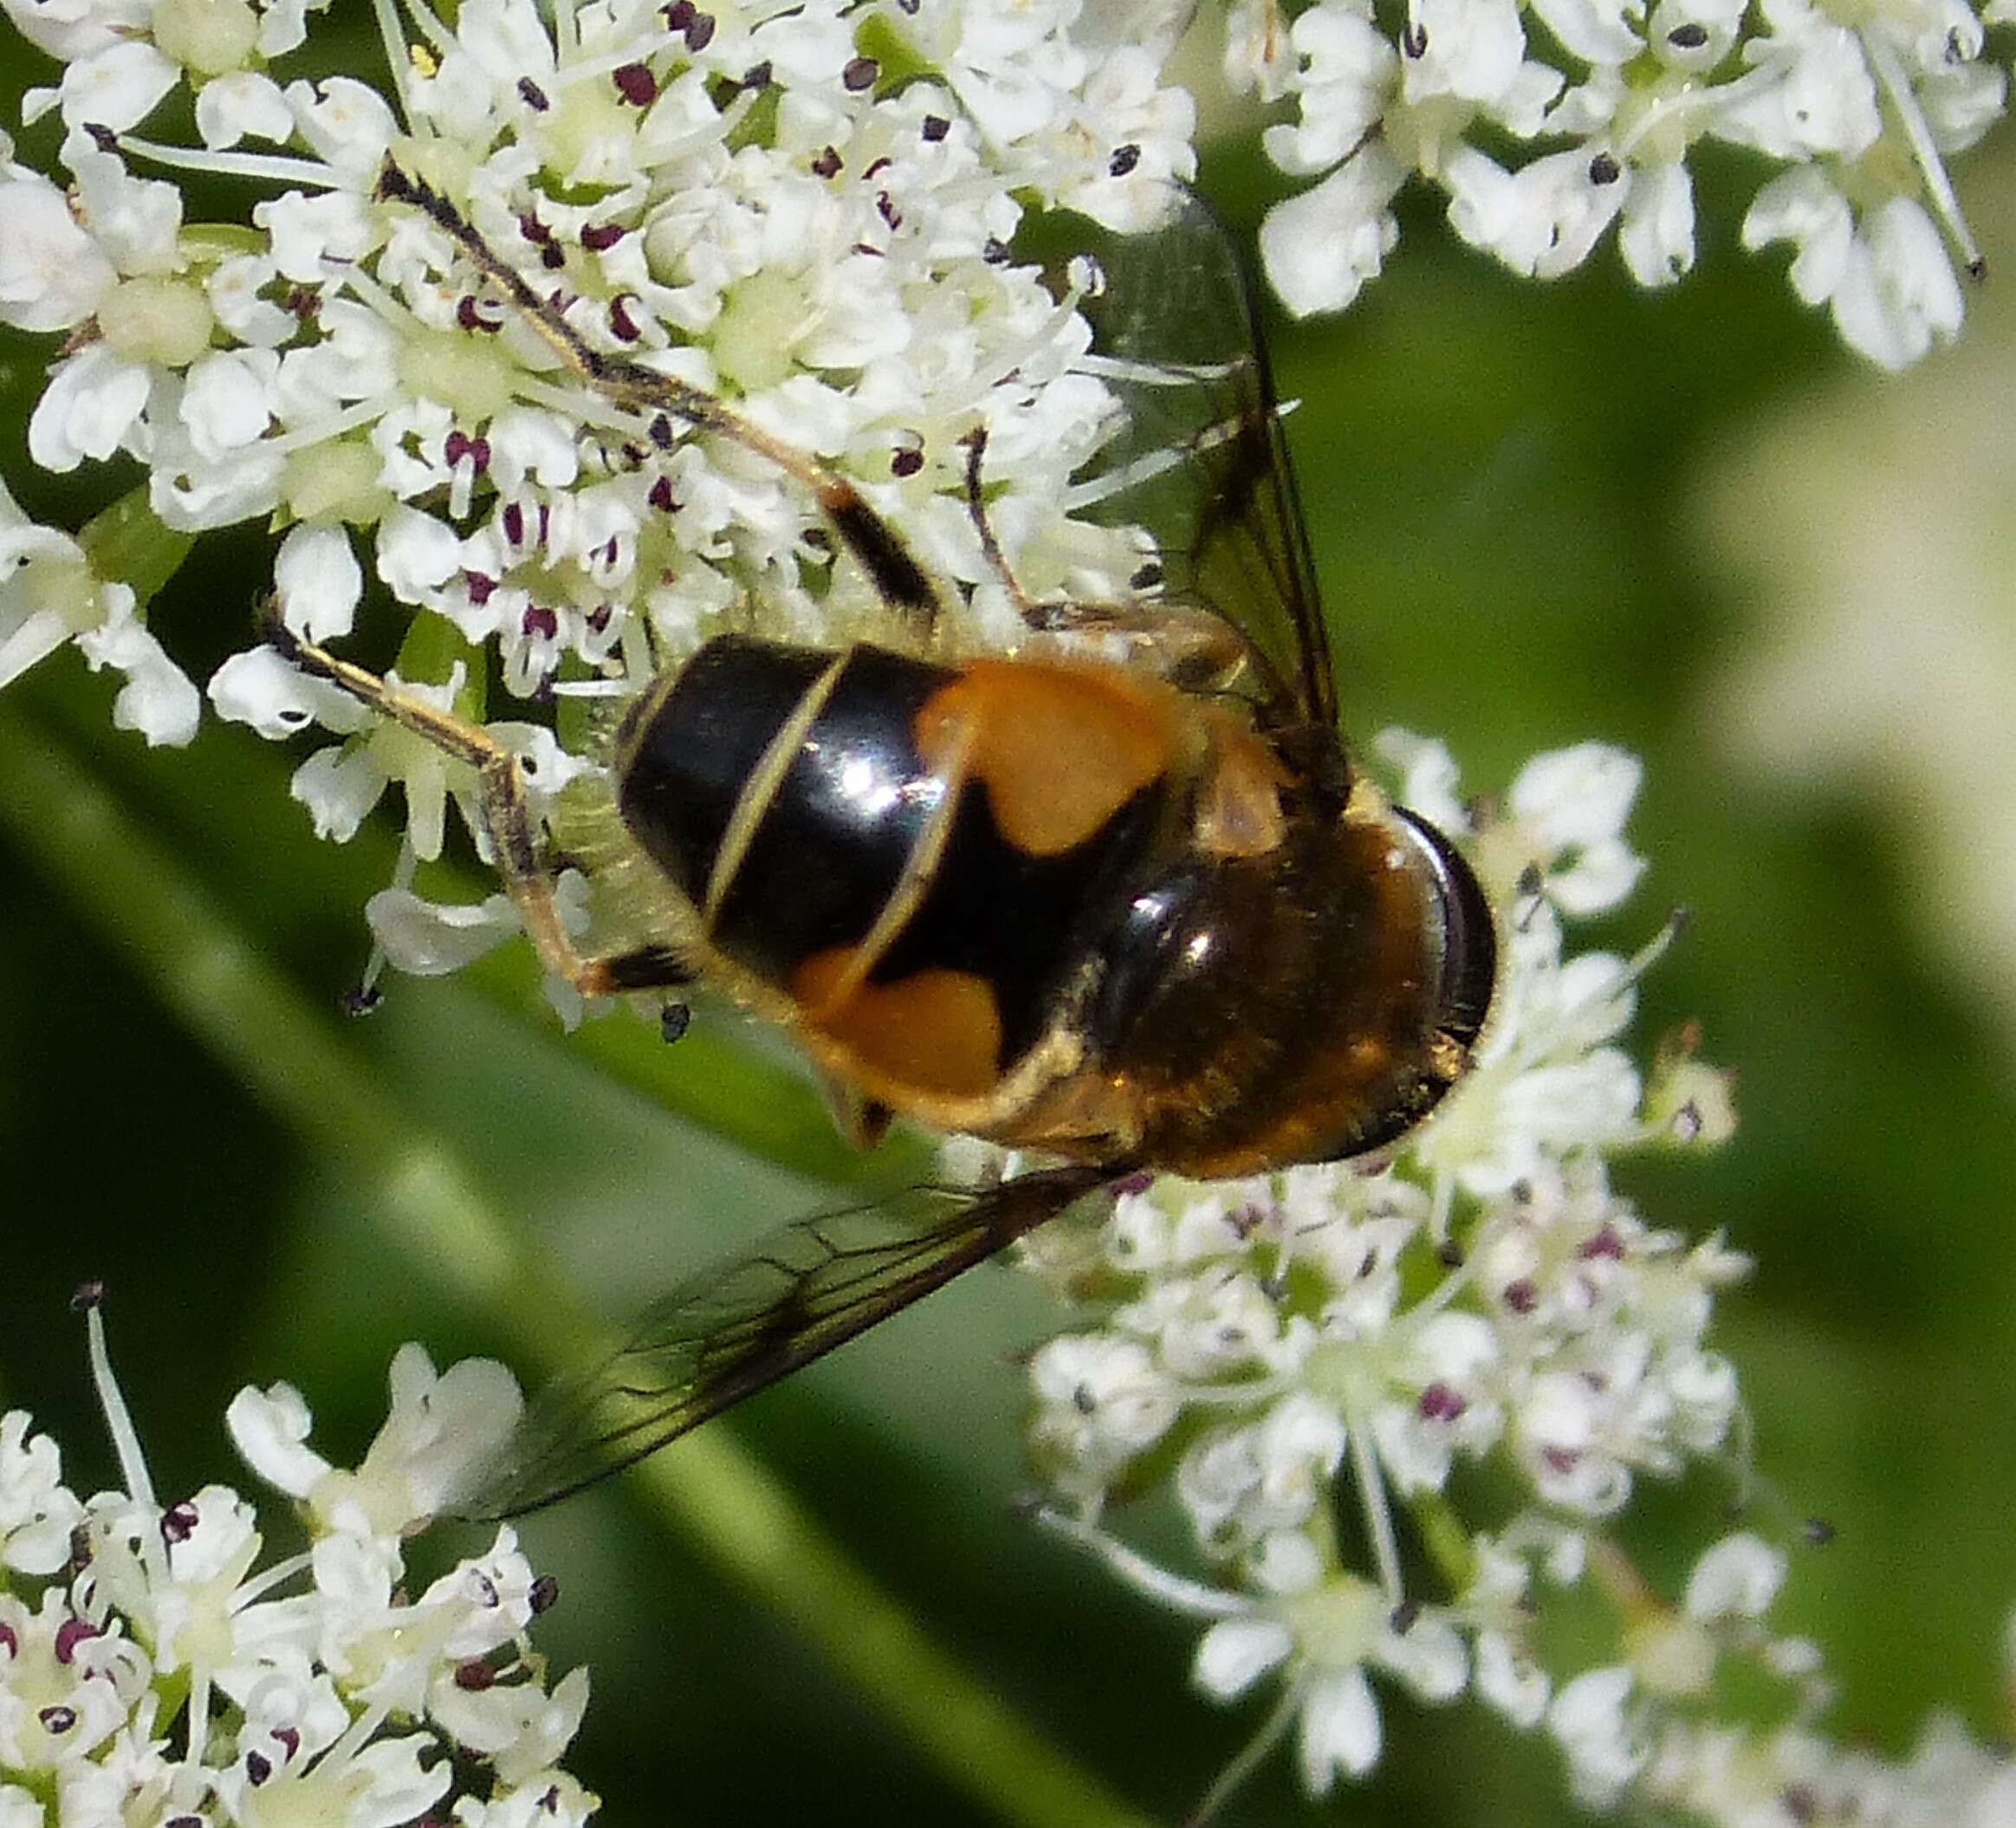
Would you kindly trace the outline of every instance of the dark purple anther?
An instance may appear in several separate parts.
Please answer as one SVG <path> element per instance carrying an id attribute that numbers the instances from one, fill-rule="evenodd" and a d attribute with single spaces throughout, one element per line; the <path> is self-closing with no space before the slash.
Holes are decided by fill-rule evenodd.
<path id="1" fill-rule="evenodd" d="M 626 102 L 640 108 L 648 107 L 657 99 L 658 89 L 657 80 L 647 66 L 642 63 L 631 63 L 618 68 L 613 74 L 613 79 L 619 94 Z"/>

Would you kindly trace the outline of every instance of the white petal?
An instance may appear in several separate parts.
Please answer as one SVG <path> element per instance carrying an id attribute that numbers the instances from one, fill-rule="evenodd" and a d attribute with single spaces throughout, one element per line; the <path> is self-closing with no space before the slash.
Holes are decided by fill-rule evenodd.
<path id="1" fill-rule="evenodd" d="M 1695 258 L 1695 209 L 1690 176 L 1683 165 L 1675 162 L 1639 167 L 1631 191 L 1624 204 L 1619 234 L 1620 249 L 1635 279 L 1650 288 L 1669 284 L 1692 269 Z"/>
<path id="2" fill-rule="evenodd" d="M 1645 47 L 1643 33 L 1643 0 L 1534 0 L 1534 10 L 1565 48 L 1584 62 L 1602 67 L 1626 64 Z"/>
<path id="3" fill-rule="evenodd" d="M 386 101 L 370 86 L 350 77 L 332 77 L 316 85 L 297 81 L 285 91 L 301 133 L 314 152 L 350 179 L 360 196 L 369 193 L 373 178 L 391 146 L 398 125 Z"/>
<path id="4" fill-rule="evenodd" d="M 1272 103 L 1286 94 L 1293 68 L 1293 58 L 1279 29 L 1279 13 L 1272 0 L 1235 0 L 1228 14 L 1222 69 L 1228 92 L 1237 95 L 1257 94 L 1261 100 Z"/>
<path id="5" fill-rule="evenodd" d="M 1373 142 L 1313 188 L 1274 205 L 1264 220 L 1260 237 L 1261 256 L 1270 282 L 1286 306 L 1297 315 L 1346 308 L 1368 280 L 1378 275 L 1385 255 L 1396 245 L 1399 230 L 1389 207 L 1406 176 L 1382 142 Z"/>
<path id="6" fill-rule="evenodd" d="M 98 126 L 120 133 L 139 125 L 182 79 L 182 69 L 148 42 L 132 40 L 117 42 L 73 64 L 66 70 L 61 88 L 63 119 L 69 126 Z"/>
<path id="7" fill-rule="evenodd" d="M 1370 1423 L 1384 1464 L 1397 1490 L 1404 1495 L 1440 1489 L 1449 1475 L 1452 1456 L 1448 1429 L 1424 1422 L 1413 1407 L 1386 1403 L 1374 1411 Z"/>
<path id="8" fill-rule="evenodd" d="M 267 430 L 274 416 L 274 383 L 278 366 L 276 354 L 269 349 L 215 351 L 191 365 L 179 413 L 197 454 L 206 460 L 222 457 L 253 443 Z"/>
<path id="9" fill-rule="evenodd" d="M 1362 1669 L 1355 1666 L 1342 1671 L 1325 1673 L 1313 1682 L 1302 1708 L 1299 1741 L 1299 1760 L 1304 1788 L 1311 1796 L 1326 1795 L 1340 1769 L 1354 1776 L 1364 1774 L 1377 1762 L 1381 1745 L 1381 1728 L 1376 1702 Z"/>
<path id="10" fill-rule="evenodd" d="M 1914 86 L 1939 151 L 1950 154 L 1970 147 L 2003 115 L 2009 81 L 2002 68 L 1981 61 L 1958 67 L 1942 66 Z"/>
<path id="11" fill-rule="evenodd" d="M 1591 742 L 1539 755 L 1522 767 L 1507 792 L 1507 804 L 1514 814 L 1549 849 L 1586 845 L 1616 836 L 1622 830 L 1643 780 L 1643 763 L 1628 751 L 1600 742 Z"/>
<path id="12" fill-rule="evenodd" d="M 1730 85 L 1734 94 L 1715 118 L 1715 133 L 1782 159 L 1804 161 L 1825 154 L 1852 158 L 1869 149 L 1883 132 L 1875 83 L 1858 40 L 1845 26 L 1816 24 L 1802 31 L 1789 57 L 1783 39 L 1766 41 L 1777 55 L 1778 80 L 1761 86 Z"/>
<path id="13" fill-rule="evenodd" d="M 270 236 L 270 254 L 282 277 L 304 283 L 318 283 L 327 278 L 327 263 L 354 260 L 373 245 L 375 235 L 360 193 L 340 191 L 309 197 L 295 191 L 254 205 L 253 222 Z"/>
<path id="14" fill-rule="evenodd" d="M 1416 0 L 1410 10 L 1413 26 L 1425 42 L 1422 55 L 1403 61 L 1403 91 L 1410 101 L 1419 102 L 1439 94 L 1452 94 L 1488 106 L 1505 96 L 1520 77 L 1526 42 L 1515 0 Z"/>
<path id="15" fill-rule="evenodd" d="M 1263 137 L 1267 152 L 1280 168 L 1292 176 L 1313 175 L 1342 162 L 1378 120 L 1398 63 L 1397 52 L 1367 13 L 1348 4 L 1316 5 L 1294 21 L 1293 44 L 1306 65 L 1300 78 L 1301 120 L 1297 125 L 1269 127 Z"/>
<path id="16" fill-rule="evenodd" d="M 1831 297 L 1844 275 L 1854 238 L 1853 215 L 1847 200 L 1818 168 L 1807 165 L 1783 173 L 1761 188 L 1747 212 L 1741 230 L 1742 244 L 1753 251 L 1775 240 L 1792 240 L 1799 248 L 1789 275 L 1797 295 L 1811 305 Z"/>
<path id="17" fill-rule="evenodd" d="M 1475 1377 L 1498 1358 L 1500 1336 L 1491 1324 L 1480 1315 L 1447 1310 L 1431 1317 L 1414 1332 L 1412 1345 L 1422 1371 L 1428 1378 L 1461 1384 Z"/>
<path id="18" fill-rule="evenodd" d="M 144 625 L 128 616 L 79 636 L 78 645 L 94 667 L 108 664 L 127 674 L 127 683 L 114 698 L 113 726 L 141 733 L 151 746 L 183 746 L 193 739 L 199 722 L 200 699 L 194 686 Z"/>
<path id="19" fill-rule="evenodd" d="M 186 445 L 175 445 L 157 432 L 152 470 L 149 478 L 149 502 L 153 510 L 168 526 L 181 531 L 199 532 L 269 512 L 277 505 L 287 460 L 269 440 L 260 440 L 230 456 L 199 459 Z"/>
<path id="20" fill-rule="evenodd" d="M 1468 1663 L 1461 1636 L 1449 1624 L 1431 1619 L 1421 1619 L 1405 1632 L 1389 1631 L 1378 1653 L 1379 1660 L 1406 1681 L 1417 1695 L 1429 1700 L 1447 1700 L 1462 1692 L 1468 1680 Z"/>
<path id="21" fill-rule="evenodd" d="M 1786 1554 L 1752 1533 L 1737 1533 L 1716 1543 L 1699 1559 L 1689 1578 L 1683 1604 L 1689 1616 L 1700 1621 L 1724 1617 L 1761 1617 L 1783 1583 L 1789 1565 Z"/>
<path id="22" fill-rule="evenodd" d="M 116 153 L 103 152 L 84 136 L 73 134 L 66 145 L 63 157 L 76 174 L 78 199 L 82 220 L 123 275 L 168 275 L 183 264 L 178 239 L 182 219 L 182 196 L 173 183 L 134 176 Z"/>
<path id="23" fill-rule="evenodd" d="M 1475 1685 L 1480 1696 L 1514 1725 L 1527 1730 L 1538 1725 L 1546 1713 L 1551 1686 L 1546 1672 L 1529 1658 L 1514 1650 L 1510 1641 L 1498 1631 L 1481 1631 L 1476 1639 Z"/>
<path id="24" fill-rule="evenodd" d="M 275 587 L 286 626 L 299 637 L 318 644 L 349 633 L 362 590 L 362 574 L 344 526 L 301 522 L 289 530 L 275 558 Z"/>
<path id="25" fill-rule="evenodd" d="M 1927 353 L 1935 340 L 1949 340 L 1957 334 L 1965 309 L 1962 296 L 1940 233 L 1921 205 L 1909 198 L 1896 197 L 1867 217 L 1842 285 L 1832 296 L 1832 314 L 1838 331 L 1851 346 L 1892 371 L 1909 366 Z M 1865 246 L 1866 259 L 1857 258 Z"/>
<path id="26" fill-rule="evenodd" d="M 316 1598 L 326 1604 L 338 1629 L 360 1631 L 377 1626 L 392 1599 L 400 1571 L 396 1546 L 382 1539 L 340 1531 L 315 1541 L 311 1552 Z"/>
<path id="27" fill-rule="evenodd" d="M 241 70 L 223 75 L 205 83 L 196 98 L 196 120 L 204 146 L 215 150 L 232 146 L 248 136 L 277 144 L 284 142 L 291 133 L 295 119 L 278 85 L 267 76 L 253 71 Z"/>
<path id="28" fill-rule="evenodd" d="M 1541 1066 L 1522 1075 L 1507 1088 L 1500 1104 L 1504 1129 L 1532 1138 L 1550 1151 L 1621 1144 L 1634 1136 L 1642 1088 L 1634 1064 L 1617 1049 L 1603 1048 L 1582 1060 L 1559 1066 Z"/>
<path id="29" fill-rule="evenodd" d="M 1619 169 L 1585 147 L 1533 161 L 1517 174 L 1519 188 L 1529 196 L 1540 237 L 1533 255 L 1532 271 L 1540 278 L 1556 278 L 1580 265 L 1628 200 L 1639 176 L 1630 166 Z"/>
<path id="30" fill-rule="evenodd" d="M 254 1472 L 277 1489 L 296 1498 L 305 1497 L 317 1481 L 330 1469 L 328 1462 L 305 1445 L 312 1418 L 304 1399 L 295 1387 L 281 1382 L 263 1390 L 250 1387 L 241 1390 L 226 1410 L 226 1428 L 241 1457 Z"/>
<path id="31" fill-rule="evenodd" d="M 392 963 L 401 970 L 415 976 L 440 976 L 461 969 L 522 930 L 518 912 L 508 897 L 497 893 L 476 904 L 431 903 L 405 890 L 386 889 L 369 898 L 365 911 L 367 924 Z"/>
<path id="32" fill-rule="evenodd" d="M 379 575 L 401 601 L 427 604 L 440 586 L 461 569 L 461 540 L 452 528 L 431 515 L 402 504 L 387 514 L 379 525 L 376 543 L 376 564 Z"/>
<path id="33" fill-rule="evenodd" d="M 347 1800 L 345 1812 L 351 1823 L 400 1825 L 423 1818 L 450 1788 L 454 1779 L 448 1760 L 433 1759 L 438 1744 L 431 1734 L 412 1734 L 400 1738 L 377 1739 L 366 1745 L 345 1769 L 344 1779 Z M 241 1818 L 253 1817 L 257 1805 L 242 1810 Z M 419 1756 L 425 1749 L 431 1761 L 424 1766 Z"/>
<path id="34" fill-rule="evenodd" d="M 1632 1689 L 1631 1671 L 1624 1665 L 1601 1667 L 1584 1672 L 1565 1686 L 1551 1708 L 1550 1729 L 1565 1740 L 1574 1742 L 1587 1737 L 1606 1737 L 1619 1730 L 1623 1707 Z"/>
<path id="35" fill-rule="evenodd" d="M 151 384 L 147 367 L 124 360 L 101 343 L 85 349 L 59 365 L 35 408 L 29 425 L 29 452 L 40 467 L 60 473 L 74 469 L 85 460 L 104 461 L 115 452 L 147 403 Z"/>
<path id="36" fill-rule="evenodd" d="M 1547 875 L 1546 892 L 1564 912 L 1585 917 L 1607 911 L 1626 899 L 1643 873 L 1647 863 L 1627 845 L 1617 839 L 1590 845 L 1569 869 Z"/>
<path id="37" fill-rule="evenodd" d="M 261 295 L 276 278 L 276 268 L 263 256 L 247 255 L 220 262 L 205 282 L 205 295 L 218 321 L 238 341 L 256 347 L 278 348 L 299 332 L 299 322 L 284 307 Z M 284 417 L 288 362 L 284 356 L 275 389 Z"/>
<path id="38" fill-rule="evenodd" d="M 386 784 L 386 777 L 366 746 L 349 750 L 338 744 L 318 751 L 301 764 L 290 781 L 290 795 L 310 811 L 319 837 L 345 843 L 353 837 L 362 820 L 378 801 Z"/>
<path id="39" fill-rule="evenodd" d="M 1530 58 L 1520 65 L 1511 84 L 1489 105 L 1488 114 L 1516 138 L 1528 140 L 1542 132 L 1547 113 L 1565 84 L 1563 75 L 1550 65 Z"/>
<path id="40" fill-rule="evenodd" d="M 407 839 L 417 857 L 431 862 L 439 857 L 445 833 L 447 794 L 444 771 L 436 756 L 430 755 L 418 766 L 407 768 L 402 780 L 405 806 Z"/>
<path id="41" fill-rule="evenodd" d="M 1545 122 L 1546 131 L 1582 139 L 1609 134 L 1619 109 L 1632 93 L 1612 69 L 1598 68 L 1589 80 L 1566 90 L 1549 111 Z"/>
<path id="42" fill-rule="evenodd" d="M 1375 751 L 1402 771 L 1398 798 L 1402 804 L 1424 817 L 1445 833 L 1462 836 L 1471 832 L 1469 815 L 1455 792 L 1460 775 L 1458 766 L 1444 743 L 1394 726 L 1380 732 L 1375 739 Z"/>
<path id="43" fill-rule="evenodd" d="M 1333 1408 L 1306 1392 L 1296 1391 L 1283 1398 L 1267 1415 L 1255 1433 L 1255 1454 L 1263 1475 L 1311 1468 L 1326 1475 L 1333 1473 L 1340 1462 L 1345 1444 L 1345 1426 Z"/>
<path id="44" fill-rule="evenodd" d="M 262 56 L 270 60 L 282 57 L 300 48 L 307 36 L 306 13 L 310 0 L 269 0 L 262 10 L 257 48 Z"/>
<path id="45" fill-rule="evenodd" d="M 524 406 L 511 406 L 494 415 L 487 433 L 491 448 L 491 479 L 502 496 L 517 494 L 528 477 L 555 489 L 570 488 L 579 474 L 580 457 L 575 431 L 551 412 Z"/>
<path id="46" fill-rule="evenodd" d="M 1293 1635 L 1286 1626 L 1270 1618 L 1240 1617 L 1222 1620 L 1213 1625 L 1200 1642 L 1193 1669 L 1193 1678 L 1202 1690 L 1215 1699 L 1226 1701 L 1245 1691 L 1263 1675 L 1286 1660 L 1295 1647 Z"/>
<path id="47" fill-rule="evenodd" d="M 113 266 L 92 236 L 79 225 L 62 191 L 42 176 L 17 168 L 0 187 L 0 215 L 8 230 L 0 238 L 0 321 L 27 331 L 47 332 L 68 328 L 87 320 L 117 276 Z"/>
<path id="48" fill-rule="evenodd" d="M 69 640 L 72 632 L 63 616 L 52 609 L 32 612 L 0 637 L 0 688 L 6 685 Z"/>
<path id="49" fill-rule="evenodd" d="M 113 3 L 94 3 L 90 0 L 0 0 L 0 10 L 25 38 L 50 56 L 67 63 L 78 61 L 146 29 L 152 9 L 145 0 L 113 0 Z"/>
<path id="50" fill-rule="evenodd" d="M 1308 1535 L 1299 1530 L 1274 1530 L 1265 1538 L 1250 1560 L 1249 1571 L 1254 1582 L 1271 1595 L 1306 1593 L 1314 1589 L 1323 1578 L 1326 1565 L 1323 1556 Z"/>
<path id="51" fill-rule="evenodd" d="M 389 1524 L 375 1503 L 371 1507 L 380 1528 L 399 1530 L 417 1519 L 435 1515 L 495 1454 L 523 1412 L 523 1399 L 515 1377 L 500 1362 L 482 1358 L 459 1360 L 438 1376 L 423 1349 L 410 1343 L 397 1352 L 389 1375 L 392 1398 L 388 1417 L 356 1472 L 358 1485 L 369 1486 L 400 1515 Z"/>
<path id="52" fill-rule="evenodd" d="M 1442 178 L 1449 194 L 1448 220 L 1460 237 L 1479 248 L 1494 252 L 1514 239 L 1520 211 L 1514 175 L 1482 152 L 1466 144 L 1459 146 L 1442 165 Z"/>
<path id="53" fill-rule="evenodd" d="M 229 657 L 212 677 L 206 690 L 216 711 L 227 721 L 247 723 L 269 740 L 282 740 L 315 723 L 342 735 L 365 728 L 370 716 L 356 700 L 327 683 L 303 674 L 269 646 L 261 646 Z"/>
<path id="54" fill-rule="evenodd" d="M 1567 1371 L 1546 1372 L 1534 1379 L 1519 1412 L 1522 1431 L 1533 1445 L 1570 1454 L 1579 1452 L 1593 1443 L 1598 1414 L 1596 1396 L 1580 1377 Z"/>
<path id="55" fill-rule="evenodd" d="M 1568 1754 L 1577 1797 L 1590 1806 L 1611 1806 L 1645 1762 L 1647 1753 L 1632 1729 L 1624 1711 L 1632 1687 L 1630 1670 L 1619 1665 L 1590 1670 L 1573 1679 L 1556 1696 L 1547 1713 L 1548 1728 Z"/>

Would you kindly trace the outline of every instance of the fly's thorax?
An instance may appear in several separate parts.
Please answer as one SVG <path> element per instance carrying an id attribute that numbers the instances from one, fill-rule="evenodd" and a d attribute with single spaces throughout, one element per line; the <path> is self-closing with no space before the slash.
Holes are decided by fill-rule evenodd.
<path id="1" fill-rule="evenodd" d="M 1086 1021 L 1091 1053 L 1108 1075 L 1128 1087 L 1139 1113 L 1142 1157 L 1152 1164 L 1209 1177 L 1359 1155 L 1390 1142 L 1429 1112 L 1462 1072 L 1488 1005 L 1496 947 L 1489 910 L 1468 867 L 1431 826 L 1357 794 L 1341 817 L 1289 803 L 1281 844 L 1256 855 L 1185 858 L 1137 894 L 1102 953 L 1099 991 Z"/>
<path id="2" fill-rule="evenodd" d="M 1114 668 L 999 658 L 950 665 L 867 645 L 833 651 L 736 635 L 713 639 L 634 709 L 615 747 L 619 813 L 633 839 L 684 904 L 731 989 L 742 982 L 787 1015 L 827 1070 L 894 1109 L 944 1123 L 957 1106 L 982 1107 L 1055 1035 L 1099 937 L 1108 930 L 1185 817 L 1191 731 L 1181 699 L 1157 683 Z"/>

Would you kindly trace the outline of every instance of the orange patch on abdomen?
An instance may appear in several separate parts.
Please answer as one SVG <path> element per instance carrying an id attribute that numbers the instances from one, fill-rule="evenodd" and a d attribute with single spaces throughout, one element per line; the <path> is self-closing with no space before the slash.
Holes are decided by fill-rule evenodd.
<path id="1" fill-rule="evenodd" d="M 1094 836 L 1136 794 L 1174 767 L 1178 729 L 1174 704 L 1164 691 L 1118 672 L 1031 662 L 982 659 L 972 662 L 922 706 L 914 721 L 917 746 L 927 766 L 960 772 L 953 759 L 964 749 L 963 775 L 985 782 L 995 823 L 1006 841 L 1031 856 L 1060 855 Z"/>
<path id="2" fill-rule="evenodd" d="M 893 1103 L 900 1101 L 904 1086 L 932 1097 L 978 1097 L 991 1090 L 1000 1075 L 1002 1027 L 994 989 L 983 977 L 955 970 L 929 968 L 888 984 L 860 983 L 835 1007 L 826 1007 L 833 989 L 847 977 L 855 949 L 837 947 L 804 960 L 793 975 L 791 994 L 804 1008 L 807 1025 L 857 1057 L 867 1071 L 889 1081 L 877 1094 Z"/>

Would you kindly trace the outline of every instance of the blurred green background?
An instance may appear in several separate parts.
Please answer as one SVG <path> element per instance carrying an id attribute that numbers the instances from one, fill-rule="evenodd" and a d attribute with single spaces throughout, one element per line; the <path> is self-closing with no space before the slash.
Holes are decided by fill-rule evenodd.
<path id="1" fill-rule="evenodd" d="M 1822 1640 L 1842 1681 L 1841 1733 L 1901 1753 L 1931 1706 L 1953 1704 L 1982 1733 L 2007 1728 L 2000 1645 L 2016 1585 L 2016 714 L 2013 457 L 2016 305 L 1991 281 L 1959 349 L 1898 382 L 1864 373 L 1734 234 L 1754 171 L 1704 158 L 1701 272 L 1667 295 L 1639 293 L 1606 249 L 1568 282 L 1527 286 L 1451 243 L 1432 208 L 1412 208 L 1389 271 L 1341 322 L 1272 327 L 1355 735 L 1395 722 L 1447 735 L 1474 790 L 1502 786 L 1528 753 L 1598 736 L 1643 755 L 1648 780 L 1633 833 L 1653 865 L 1636 903 L 1596 937 L 1629 947 L 1683 902 L 1695 924 L 1645 989 L 1641 1040 L 1699 1017 L 1710 1057 L 1741 1069 L 1741 1133 L 1717 1158 L 1624 1170 L 1652 1222 L 1726 1232 L 1760 1268 L 1722 1306 L 1718 1338 L 1742 1370 L 1762 1468 L 1783 1498 L 1764 1525 L 1820 1513 L 1839 1539 L 1798 1558 L 1782 1617 Z M 776 1053 L 716 1011 L 676 1050 L 607 1022 L 569 1040 L 539 1010 L 522 959 L 451 982 L 397 981 L 368 1022 L 335 1013 L 366 947 L 360 909 L 390 872 L 389 826 L 341 849 L 316 843 L 285 787 L 298 756 L 210 722 L 191 750 L 154 754 L 108 725 L 112 686 L 64 653 L 0 700 L 0 1145 L 10 1191 L 0 1310 L 0 1397 L 58 1432 L 81 1487 L 113 1477 L 66 1297 L 84 1277 L 107 1280 L 114 1352 L 163 1490 L 237 1476 L 219 1417 L 241 1383 L 288 1377 L 308 1393 L 327 1449 L 354 1455 L 382 1416 L 386 1363 L 409 1337 L 446 1358 L 502 1345 L 495 1322 L 381 1225 L 388 1157 L 422 1144 L 452 1156 L 564 1281 L 606 1313 L 806 1202 L 844 1162 L 808 1097 L 719 1089 L 732 1063 L 775 1083 Z M 1151 1818 L 1176 1820 L 1257 1722 L 1189 1693 L 1192 1628 L 1157 1615 L 1014 1518 L 1022 1384 L 1010 1358 L 1056 1324 L 1038 1289 L 987 1270 L 720 1423 L 992 1691 Z M 541 1636 L 559 1664 L 593 1663 L 595 1701 L 570 1766 L 605 1795 L 608 1821 L 979 1822 L 993 1818 L 624 1480 L 531 1521 L 525 1535 L 564 1595 Z M 170 997 L 116 928 L 170 880 L 153 855 L 81 829 L 97 885 L 59 879 L 40 838 L 72 817 L 30 755 L 89 778 L 122 821 L 211 898 L 204 944 L 229 943 L 300 996 L 279 1052 L 342 1068 L 295 1099 L 262 1084 L 204 1016 L 205 981 L 184 971 Z M 1378 1775 L 1326 1812 L 1357 1822 L 1537 1825 L 1571 1819 L 1551 1754 L 1469 1705 L 1428 1715 L 1392 1695 Z M 154 626 L 197 679 L 244 639 L 266 542 L 210 539 L 155 609 Z M 1631 1529 L 1650 1567 L 1670 1575 L 1721 1526 L 1722 1488 L 1648 1490 Z M 1991 267 L 2016 265 L 2016 172 L 1989 146 L 1960 172 Z M 0 340 L 0 463 L 24 478 L 24 420 L 49 348 Z M 1208 165 L 1208 189 L 1248 229 L 1268 191 L 1259 166 L 1234 154 Z M 1226 1814 L 1230 1824 L 1308 1818 L 1281 1759 Z M 107 496 L 26 476 L 23 502 L 68 525 Z M 727 1131 L 673 1114 L 714 1100 Z"/>

